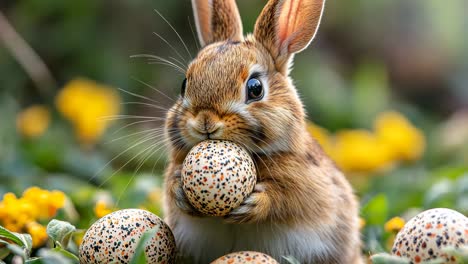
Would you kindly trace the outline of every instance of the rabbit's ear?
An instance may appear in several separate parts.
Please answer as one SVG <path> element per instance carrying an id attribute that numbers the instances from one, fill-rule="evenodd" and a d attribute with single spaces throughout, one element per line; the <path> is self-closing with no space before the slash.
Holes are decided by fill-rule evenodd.
<path id="1" fill-rule="evenodd" d="M 256 22 L 254 33 L 255 38 L 265 46 L 271 53 L 275 59 L 278 67 L 283 69 L 292 54 L 299 52 L 306 48 L 312 40 L 317 32 L 323 11 L 325 0 L 269 0 Z"/>
<path id="2" fill-rule="evenodd" d="M 204 46 L 214 42 L 227 40 L 238 41 L 243 41 L 243 36 L 242 23 L 235 0 L 192 0 L 192 3 L 196 25 L 200 43 Z"/>

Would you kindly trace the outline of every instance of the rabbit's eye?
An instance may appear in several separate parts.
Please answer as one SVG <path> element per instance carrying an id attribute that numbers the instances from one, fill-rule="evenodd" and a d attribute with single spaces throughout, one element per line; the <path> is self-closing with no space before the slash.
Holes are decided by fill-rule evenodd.
<path id="1" fill-rule="evenodd" d="M 250 78 L 252 79 L 249 79 L 246 86 L 247 90 L 247 103 L 254 101 L 257 101 L 262 99 L 264 94 L 262 84 L 259 79 L 255 78 Z"/>
<path id="2" fill-rule="evenodd" d="M 181 96 L 183 97 L 185 93 L 186 87 L 187 79 L 185 78 L 182 83 L 181 90 Z"/>

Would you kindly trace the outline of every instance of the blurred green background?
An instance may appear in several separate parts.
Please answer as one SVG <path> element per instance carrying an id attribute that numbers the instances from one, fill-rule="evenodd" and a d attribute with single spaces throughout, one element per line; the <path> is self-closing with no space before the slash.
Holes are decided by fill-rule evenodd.
<path id="1" fill-rule="evenodd" d="M 56 0 L 1 0 L 0 8 L 0 195 L 10 191 L 20 196 L 24 189 L 31 186 L 62 190 L 73 201 L 74 207 L 60 216 L 85 229 L 97 218 L 96 203 L 103 200 L 109 208 L 143 207 L 160 214 L 161 176 L 166 160 L 160 129 L 165 109 L 177 98 L 184 76 L 170 67 L 154 64 L 143 58 L 129 58 L 137 54 L 149 54 L 181 60 L 172 47 L 188 61 L 195 56 L 197 49 L 190 0 L 161 1 L 147 0 L 60 1 Z M 394 216 L 408 217 L 423 209 L 442 206 L 468 214 L 468 15 L 468 2 L 464 0 L 391 0 L 357 1 L 328 1 L 319 32 L 311 46 L 296 57 L 292 75 L 312 122 L 329 131 L 327 137 L 352 129 L 372 130 L 377 116 L 384 111 L 396 111 L 419 133 L 424 134 L 424 151 L 409 160 L 399 160 L 381 168 L 347 172 L 361 199 L 364 226 L 365 251 L 373 253 L 388 250 L 388 240 L 392 233 L 384 230 L 384 223 Z M 237 0 L 246 32 L 251 32 L 256 19 L 266 0 Z M 164 20 L 163 16 L 170 22 L 186 44 L 181 42 L 176 33 Z M 367 155 L 374 156 L 379 149 L 367 148 Z M 35 53 L 45 66 L 35 65 Z M 407 142 L 410 149 L 414 142 Z"/>

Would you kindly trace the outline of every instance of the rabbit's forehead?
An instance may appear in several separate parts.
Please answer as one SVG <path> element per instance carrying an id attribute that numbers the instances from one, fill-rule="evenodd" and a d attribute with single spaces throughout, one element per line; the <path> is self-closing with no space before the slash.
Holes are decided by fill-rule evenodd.
<path id="1" fill-rule="evenodd" d="M 257 63 L 257 59 L 255 51 L 241 43 L 223 42 L 225 43 L 215 43 L 201 50 L 195 59 L 190 65 L 187 72 L 188 87 L 187 85 L 186 95 L 194 108 L 213 107 L 220 107 L 227 104 L 232 103 L 232 101 L 241 100 L 242 94 L 242 87 L 249 75 L 251 69 Z"/>

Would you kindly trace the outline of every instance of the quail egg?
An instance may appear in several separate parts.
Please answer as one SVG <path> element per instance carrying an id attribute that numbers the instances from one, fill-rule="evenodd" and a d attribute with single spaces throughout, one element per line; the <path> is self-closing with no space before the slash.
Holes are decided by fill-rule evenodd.
<path id="1" fill-rule="evenodd" d="M 233 209 L 239 206 L 243 201 L 252 191 L 256 182 L 256 172 L 254 163 L 251 157 L 244 148 L 230 141 L 207 140 L 200 143 L 191 149 L 183 163 L 182 172 L 182 187 L 190 203 L 199 211 L 207 215 L 216 216 L 223 216 L 229 213 Z"/>
<path id="2" fill-rule="evenodd" d="M 212 262 L 211 264 L 278 264 L 278 262 L 274 259 L 268 255 L 263 253 L 251 251 L 243 251 L 239 252 L 231 253 L 229 254 L 221 257 Z"/>
<path id="3" fill-rule="evenodd" d="M 173 263 L 175 255 L 175 241 L 172 233 L 168 226 L 157 216 L 147 211 L 138 209 L 126 209 L 114 212 L 103 217 L 93 224 L 87 231 L 80 246 L 79 253 L 80 263 L 94 264 L 97 263 L 129 263 L 134 255 L 139 240 L 146 231 L 157 229 L 156 234 L 146 245 L 145 252 L 148 263 Z"/>
<path id="4" fill-rule="evenodd" d="M 450 246 L 456 248 L 468 246 L 468 218 L 456 211 L 444 208 L 437 208 L 425 211 L 419 214 L 406 223 L 402 230 L 398 234 L 392 248 L 392 254 L 408 258 L 414 263 L 420 263 L 426 261 L 440 258 L 446 263 L 456 263 L 455 258 L 443 251 L 443 248 Z"/>

